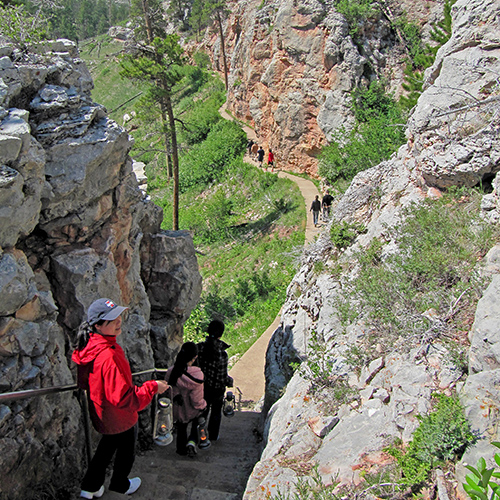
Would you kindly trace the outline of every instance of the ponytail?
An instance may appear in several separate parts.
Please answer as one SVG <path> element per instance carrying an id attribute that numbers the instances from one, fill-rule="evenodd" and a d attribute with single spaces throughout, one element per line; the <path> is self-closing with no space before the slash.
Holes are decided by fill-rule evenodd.
<path id="1" fill-rule="evenodd" d="M 80 326 L 77 333 L 76 342 L 76 350 L 80 350 L 84 348 L 87 344 L 90 338 L 90 334 L 93 330 L 91 326 L 88 321 L 84 321 Z"/>
<path id="2" fill-rule="evenodd" d="M 80 326 L 77 333 L 76 342 L 76 350 L 82 350 L 88 343 L 90 339 L 90 333 L 98 333 L 95 329 L 95 325 L 102 325 L 106 320 L 100 320 L 95 323 L 91 325 L 88 321 L 84 321 Z"/>

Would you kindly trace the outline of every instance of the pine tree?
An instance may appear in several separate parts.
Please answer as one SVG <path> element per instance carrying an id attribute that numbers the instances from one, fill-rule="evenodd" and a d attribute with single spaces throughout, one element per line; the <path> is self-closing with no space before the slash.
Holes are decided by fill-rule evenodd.
<path id="1" fill-rule="evenodd" d="M 179 43 L 179 36 L 175 34 L 166 34 L 162 29 L 158 21 L 162 19 L 163 10 L 160 4 L 150 0 L 140 0 L 139 12 L 142 8 L 145 29 L 138 30 L 142 35 L 142 39 L 136 44 L 135 51 L 124 56 L 121 61 L 122 70 L 121 75 L 131 79 L 145 83 L 148 87 L 146 93 L 148 100 L 159 108 L 162 120 L 165 152 L 171 151 L 171 161 L 174 185 L 173 190 L 173 229 L 178 231 L 179 181 L 179 166 L 176 124 L 173 108 L 172 97 L 176 86 L 183 78 L 183 67 L 186 63 L 184 52 Z"/>

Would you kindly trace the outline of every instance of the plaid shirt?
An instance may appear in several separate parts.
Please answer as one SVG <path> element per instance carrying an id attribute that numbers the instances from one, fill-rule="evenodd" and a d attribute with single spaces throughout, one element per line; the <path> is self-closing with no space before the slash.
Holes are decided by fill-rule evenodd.
<path id="1" fill-rule="evenodd" d="M 208 341 L 198 344 L 198 362 L 200 367 L 203 372 L 206 386 L 215 389 L 223 389 L 227 386 L 232 386 L 232 381 L 227 372 L 228 370 L 228 356 L 225 350 L 230 346 L 218 338 L 214 343 L 215 347 L 213 356 L 208 357 L 207 348 Z"/>

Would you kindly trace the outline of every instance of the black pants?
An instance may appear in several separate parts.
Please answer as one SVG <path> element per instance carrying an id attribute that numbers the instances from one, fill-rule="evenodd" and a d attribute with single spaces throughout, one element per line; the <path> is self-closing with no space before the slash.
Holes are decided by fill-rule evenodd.
<path id="1" fill-rule="evenodd" d="M 177 433 L 176 442 L 176 452 L 179 454 L 184 455 L 188 452 L 186 448 L 188 441 L 193 441 L 198 445 L 198 432 L 197 434 L 198 416 L 191 421 L 186 423 L 178 422 L 176 424 Z M 191 424 L 191 430 L 188 439 L 188 432 L 187 432 L 189 424 Z"/>
<path id="2" fill-rule="evenodd" d="M 204 398 L 207 403 L 207 408 L 204 413 L 205 418 L 208 418 L 208 430 L 209 440 L 218 440 L 221 421 L 223 401 L 224 399 L 225 388 L 216 389 L 204 386 Z M 209 412 L 210 416 L 208 417 Z"/>
<path id="3" fill-rule="evenodd" d="M 102 436 L 95 453 L 89 465 L 88 470 L 81 484 L 81 489 L 90 492 L 97 492 L 104 483 L 107 466 L 109 465 L 115 453 L 112 477 L 108 488 L 119 493 L 124 493 L 130 488 L 130 482 L 127 476 L 130 474 L 135 458 L 135 449 L 137 437 L 137 425 L 128 430 L 118 434 L 106 435 Z"/>

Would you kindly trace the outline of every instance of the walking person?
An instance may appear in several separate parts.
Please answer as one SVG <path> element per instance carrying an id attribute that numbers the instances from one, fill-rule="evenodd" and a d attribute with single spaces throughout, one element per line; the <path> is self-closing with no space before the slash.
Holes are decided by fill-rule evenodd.
<path id="1" fill-rule="evenodd" d="M 268 154 L 268 167 L 270 167 L 271 168 L 271 172 L 274 172 L 274 155 L 271 148 L 270 147 Z"/>
<path id="2" fill-rule="evenodd" d="M 208 431 L 210 442 L 218 441 L 220 428 L 225 388 L 233 386 L 233 379 L 228 374 L 228 356 L 226 351 L 230 346 L 221 339 L 225 326 L 223 322 L 219 320 L 212 320 L 207 329 L 208 336 L 204 342 L 198 345 L 199 354 L 198 361 L 200 367 L 204 374 L 205 379 L 204 388 L 204 396 L 207 403 L 206 416 L 210 413 L 208 420 Z"/>
<path id="3" fill-rule="evenodd" d="M 311 205 L 310 211 L 312 211 L 313 215 L 313 222 L 315 227 L 317 226 L 321 209 L 321 203 L 319 200 L 319 195 L 316 195 Z"/>
<path id="4" fill-rule="evenodd" d="M 260 166 L 262 168 L 265 152 L 261 145 L 257 152 L 257 160 L 259 164 L 259 168 Z"/>
<path id="5" fill-rule="evenodd" d="M 196 344 L 192 342 L 186 342 L 182 346 L 177 356 L 173 367 L 169 368 L 166 374 L 166 379 L 172 388 L 173 404 L 173 418 L 177 428 L 176 451 L 179 455 L 187 455 L 193 458 L 196 454 L 196 444 L 198 440 L 198 418 L 207 406 L 204 396 L 204 376 L 199 366 L 193 366 L 198 356 L 198 349 Z M 191 424 L 190 434 L 188 439 L 188 428 Z"/>
<path id="6" fill-rule="evenodd" d="M 123 350 L 117 342 L 117 338 L 121 333 L 122 313 L 129 308 L 116 305 L 111 299 L 102 298 L 93 302 L 87 311 L 87 320 L 82 323 L 77 335 L 77 346 L 72 355 L 72 359 L 77 365 L 79 387 L 87 390 L 89 401 L 89 412 L 94 427 L 102 436 L 82 482 L 80 497 L 88 499 L 99 498 L 103 495 L 106 470 L 115 455 L 112 477 L 109 486 L 109 490 L 128 495 L 137 491 L 141 484 L 139 476 L 128 480 L 135 458 L 135 450 L 137 435 L 138 412 L 145 408 L 151 401 L 155 394 L 165 392 L 169 387 L 166 381 L 147 380 L 141 387 L 133 385 L 131 370 Z"/>
<path id="7" fill-rule="evenodd" d="M 249 139 L 247 145 L 248 155 L 251 156 L 252 148 L 253 144 L 254 146 L 254 141 L 251 139 Z"/>
<path id="8" fill-rule="evenodd" d="M 251 148 L 251 158 L 257 161 L 258 157 L 257 153 L 259 148 L 258 144 L 256 143 L 254 143 Z"/>
<path id="9" fill-rule="evenodd" d="M 331 206 L 334 198 L 330 194 L 329 190 L 326 190 L 326 194 L 324 195 L 322 199 L 323 215 L 323 219 L 324 221 L 328 221 L 330 216 Z"/>

